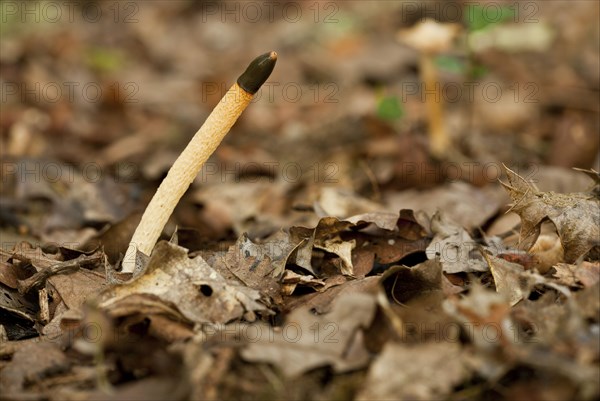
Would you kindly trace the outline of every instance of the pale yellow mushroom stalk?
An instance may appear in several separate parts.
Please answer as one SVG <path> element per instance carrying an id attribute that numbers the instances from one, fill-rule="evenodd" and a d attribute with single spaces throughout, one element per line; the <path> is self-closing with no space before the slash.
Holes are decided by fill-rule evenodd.
<path id="1" fill-rule="evenodd" d="M 276 52 L 269 52 L 256 58 L 223 97 L 177 159 L 162 182 L 145 210 L 140 222 L 134 233 L 122 263 L 122 273 L 132 273 L 136 268 L 139 251 L 149 257 L 168 220 L 180 199 L 198 174 L 203 165 L 216 149 L 241 114 L 253 99 L 254 95 L 270 75 L 274 67 L 277 57 Z"/>
<path id="2" fill-rule="evenodd" d="M 444 99 L 442 95 L 441 85 L 434 59 L 434 55 L 449 49 L 460 28 L 457 24 L 449 23 L 440 23 L 431 19 L 427 19 L 406 30 L 400 31 L 397 37 L 402 42 L 420 51 L 420 70 L 423 82 L 427 91 L 434 91 L 435 99 L 431 100 L 429 94 L 424 98 L 428 116 L 429 127 L 430 151 L 433 156 L 444 159 L 451 146 L 450 139 L 446 131 L 444 120 Z"/>

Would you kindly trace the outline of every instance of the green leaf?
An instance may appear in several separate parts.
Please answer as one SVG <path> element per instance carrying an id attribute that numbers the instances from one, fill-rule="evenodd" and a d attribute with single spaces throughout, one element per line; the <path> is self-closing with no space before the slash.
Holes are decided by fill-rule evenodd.
<path id="1" fill-rule="evenodd" d="M 464 62 L 456 57 L 444 55 L 441 55 L 435 58 L 435 64 L 442 69 L 454 73 L 461 74 L 465 72 L 467 68 Z"/>
<path id="2" fill-rule="evenodd" d="M 485 4 L 487 5 L 471 4 L 467 5 L 465 9 L 465 21 L 470 31 L 475 31 L 484 29 L 492 25 L 514 19 L 515 15 L 514 6 L 500 5 L 496 3 Z"/>
<path id="3" fill-rule="evenodd" d="M 404 114 L 403 108 L 401 104 L 396 96 L 389 96 L 387 97 L 381 97 L 378 102 L 377 109 L 377 115 L 380 119 L 387 120 L 396 120 L 401 118 Z"/>
<path id="4" fill-rule="evenodd" d="M 483 77 L 484 76 L 489 72 L 488 68 L 483 65 L 479 64 L 475 64 L 471 66 L 469 73 L 470 78 L 474 79 L 478 79 Z"/>
<path id="5" fill-rule="evenodd" d="M 89 67 L 96 69 L 102 72 L 113 72 L 122 68 L 124 64 L 124 56 L 118 51 L 110 49 L 97 47 L 88 50 L 86 56 L 85 60 Z"/>

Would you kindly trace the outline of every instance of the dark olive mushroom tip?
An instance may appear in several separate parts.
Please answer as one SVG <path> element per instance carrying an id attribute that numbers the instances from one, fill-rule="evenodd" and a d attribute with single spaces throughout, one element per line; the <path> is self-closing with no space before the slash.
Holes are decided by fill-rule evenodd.
<path id="1" fill-rule="evenodd" d="M 251 94 L 255 94 L 268 78 L 273 70 L 277 60 L 277 54 L 274 50 L 270 52 L 266 53 L 259 56 L 252 61 L 244 72 L 240 76 L 237 81 L 237 84 L 245 91 Z"/>

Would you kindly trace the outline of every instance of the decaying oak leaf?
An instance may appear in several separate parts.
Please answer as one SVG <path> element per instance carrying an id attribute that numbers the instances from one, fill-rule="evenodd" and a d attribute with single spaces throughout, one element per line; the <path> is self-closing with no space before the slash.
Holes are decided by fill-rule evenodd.
<path id="1" fill-rule="evenodd" d="M 438 210 L 442 210 L 452 221 L 470 230 L 479 227 L 496 214 L 506 201 L 506 197 L 501 188 L 492 186 L 480 188 L 461 181 L 456 181 L 425 190 L 410 189 L 399 192 L 384 192 L 384 203 L 394 210 L 399 204 L 403 208 L 424 212 L 431 216 Z"/>
<path id="2" fill-rule="evenodd" d="M 564 260 L 564 250 L 557 232 L 551 232 L 549 233 L 543 233 L 539 236 L 527 255 L 531 257 L 532 267 L 542 274 L 544 274 L 554 266 Z M 551 225 L 553 224 L 549 223 L 547 224 Z"/>
<path id="3" fill-rule="evenodd" d="M 428 259 L 433 259 L 439 257 L 444 273 L 476 272 L 487 271 L 488 267 L 477 250 L 478 245 L 470 236 L 464 228 L 457 225 L 446 219 L 440 212 L 436 212 L 431 221 L 431 229 L 435 236 L 427 248 L 426 252 Z"/>
<path id="4" fill-rule="evenodd" d="M 284 203 L 278 200 L 285 199 L 289 184 L 285 180 L 246 182 L 238 179 L 234 185 L 225 185 L 221 182 L 208 183 L 203 180 L 201 189 L 193 191 L 191 195 L 192 199 L 203 206 L 200 212 L 200 218 L 212 231 L 224 233 L 230 226 L 237 233 L 261 231 L 265 228 L 267 232 L 271 232 L 283 225 L 280 219 Z M 253 162 L 249 164 L 258 166 L 260 163 Z M 212 177 L 218 177 L 217 173 Z"/>
<path id="5" fill-rule="evenodd" d="M 424 251 L 429 241 L 426 228 L 420 221 L 424 219 L 410 210 L 403 209 L 397 215 L 385 212 L 374 212 L 353 216 L 343 220 L 339 220 L 334 217 L 322 217 L 314 229 L 302 227 L 292 227 L 290 231 L 291 243 L 299 244 L 295 252 L 289 260 L 317 276 L 312 263 L 314 249 L 320 249 L 338 257 L 333 261 L 338 271 L 347 276 L 363 277 L 371 271 L 374 264 L 389 264 L 395 262 L 412 253 Z"/>
<path id="6" fill-rule="evenodd" d="M 346 246 L 338 234 L 354 225 L 351 222 L 341 221 L 334 217 L 323 217 L 314 229 L 309 229 L 302 227 L 293 227 L 290 229 L 291 237 L 293 242 L 301 242 L 297 249 L 294 262 L 299 266 L 315 274 L 311 263 L 313 248 L 318 248 L 330 252 L 339 256 L 342 262 L 341 270 L 343 274 L 353 275 L 353 268 L 350 253 L 354 246 L 351 242 Z"/>
<path id="7" fill-rule="evenodd" d="M 592 287 L 600 281 L 600 263 L 596 262 L 593 263 L 585 261 L 579 265 L 559 263 L 554 267 L 555 271 L 553 275 L 562 284 L 571 287 L 579 287 L 580 284 L 587 288 Z"/>
<path id="8" fill-rule="evenodd" d="M 37 332 L 35 326 L 39 310 L 39 304 L 28 299 L 25 295 L 21 294 L 16 290 L 4 286 L 0 286 L 0 312 L 2 316 L 2 325 L 5 331 L 4 332 L 9 340 L 17 340 L 30 337 L 35 336 Z"/>
<path id="9" fill-rule="evenodd" d="M 367 380 L 363 390 L 358 396 L 358 400 L 364 401 L 371 400 L 421 400 L 444 399 L 450 394 L 454 387 L 468 379 L 471 373 L 465 357 L 465 353 L 457 342 L 435 342 L 413 345 L 398 344 L 389 342 L 385 345 L 383 350 L 376 361 L 370 367 Z"/>
<path id="10" fill-rule="evenodd" d="M 32 387 L 41 383 L 45 378 L 55 376 L 69 370 L 71 363 L 62 351 L 57 343 L 46 341 L 39 341 L 25 344 L 16 351 L 13 356 L 10 364 L 4 367 L 0 376 L 0 389 L 4 399 L 16 399 L 23 398 L 26 394 L 25 387 Z M 29 389 L 29 398 L 38 399 L 40 397 L 34 397 Z"/>
<path id="11" fill-rule="evenodd" d="M 266 362 L 274 364 L 288 377 L 296 376 L 314 368 L 331 365 L 337 373 L 364 367 L 369 362 L 369 355 L 364 346 L 362 328 L 366 328 L 372 321 L 375 313 L 375 299 L 372 295 L 355 293 L 338 297 L 330 313 L 318 316 L 311 313 L 309 307 L 300 307 L 289 314 L 283 327 L 275 329 L 268 326 L 258 326 L 256 331 L 262 334 L 242 350 L 241 354 L 244 359 L 255 362 Z"/>
<path id="12" fill-rule="evenodd" d="M 359 225 L 362 223 L 369 224 L 373 224 L 378 227 L 385 230 L 392 231 L 397 230 L 399 235 L 403 238 L 409 240 L 417 240 L 426 236 L 429 223 L 429 219 L 425 213 L 416 213 L 410 209 L 401 209 L 399 213 L 379 212 L 373 212 L 356 215 L 344 219 L 344 221 L 352 222 L 354 224 Z"/>
<path id="13" fill-rule="evenodd" d="M 535 243 L 540 233 L 542 221 L 550 220 L 555 226 L 563 247 L 565 262 L 573 263 L 579 258 L 586 255 L 589 251 L 598 246 L 600 235 L 600 199 L 596 194 L 580 193 L 563 194 L 539 191 L 535 185 L 527 181 L 509 168 L 504 165 L 508 178 L 509 184 L 501 182 L 514 202 L 511 209 L 521 217 L 520 247 L 528 251 Z"/>
<path id="14" fill-rule="evenodd" d="M 102 293 L 100 306 L 104 308 L 115 308 L 120 301 L 134 294 L 147 294 L 156 296 L 166 303 L 175 305 L 186 318 L 193 322 L 201 322 L 224 323 L 243 316 L 246 312 L 269 310 L 260 302 L 260 295 L 258 291 L 236 283 L 228 282 L 217 272 L 206 263 L 201 257 L 189 258 L 186 249 L 162 240 L 157 244 L 144 271 L 140 275 L 125 283 L 113 286 Z"/>
<path id="15" fill-rule="evenodd" d="M 38 330 L 46 334 L 55 334 L 60 331 L 52 331 L 60 320 L 60 315 L 70 309 L 77 309 L 89 298 L 94 296 L 107 286 L 104 271 L 97 271 L 104 266 L 105 254 L 98 250 L 88 255 L 71 249 L 60 247 L 58 252 L 53 254 L 44 252 L 40 247 L 35 247 L 26 242 L 20 242 L 11 253 L 6 252 L 3 257 L 6 261 L 3 266 L 8 269 L 5 273 L 12 272 L 12 277 L 3 275 L 18 291 L 6 286 L 0 293 L 0 308 L 26 321 L 37 322 Z M 22 336 L 27 336 L 28 332 L 21 329 L 22 322 L 7 320 L 5 324 L 10 339 L 16 339 Z M 51 321 L 55 323 L 49 328 L 44 327 Z M 37 302 L 32 301 L 37 298 Z"/>
<path id="16" fill-rule="evenodd" d="M 281 286 L 279 278 L 284 271 L 286 262 L 292 253 L 301 242 L 292 242 L 289 233 L 280 231 L 260 243 L 252 242 L 246 234 L 242 234 L 234 245 L 230 246 L 226 253 L 218 253 L 207 259 L 208 263 L 225 278 L 245 285 L 259 291 L 264 295 L 272 299 L 277 303 L 281 302 L 280 290 Z"/>
<path id="17" fill-rule="evenodd" d="M 342 262 L 339 266 L 342 274 L 350 276 L 354 275 L 354 271 L 352 259 L 352 251 L 356 245 L 356 240 L 343 241 L 340 237 L 333 238 L 325 239 L 319 243 L 315 242 L 315 248 L 321 249 L 330 253 L 337 255 Z"/>
<path id="18" fill-rule="evenodd" d="M 429 217 L 424 213 L 416 213 L 408 209 L 401 209 L 399 214 L 380 212 L 376 212 L 359 215 L 348 218 L 345 220 L 355 223 L 354 231 L 344 233 L 341 239 L 356 240 L 356 244 L 352 252 L 352 260 L 355 278 L 365 277 L 376 265 L 386 265 L 394 263 L 411 254 L 424 252 L 430 240 L 428 235 Z M 360 228 L 360 232 L 355 230 Z"/>
<path id="19" fill-rule="evenodd" d="M 507 299 L 510 306 L 513 306 L 523 299 L 527 298 L 535 286 L 551 288 L 567 298 L 571 297 L 571 293 L 568 288 L 530 270 L 526 270 L 521 264 L 510 262 L 502 258 L 498 258 L 484 252 L 483 255 L 490 268 L 496 284 L 496 292 L 503 295 Z"/>
<path id="20" fill-rule="evenodd" d="M 398 215 L 396 213 L 380 212 L 370 212 L 367 213 L 356 215 L 346 218 L 345 221 L 348 221 L 354 224 L 365 223 L 371 223 L 376 225 L 377 227 L 388 230 L 394 230 L 396 227 L 398 219 Z"/>
<path id="21" fill-rule="evenodd" d="M 357 263 L 354 265 L 355 277 L 366 276 L 372 269 L 374 264 L 379 265 L 386 265 L 398 262 L 403 258 L 413 253 L 425 252 L 430 240 L 429 238 L 423 238 L 416 240 L 410 240 L 404 239 L 400 233 L 396 230 L 391 231 L 380 229 L 361 232 L 344 233 L 341 238 L 346 239 L 356 239 L 356 246 L 352 254 Z M 371 265 L 361 266 L 361 262 L 370 264 Z"/>
<path id="22" fill-rule="evenodd" d="M 400 266 L 394 266 L 385 271 L 381 278 L 382 285 L 387 295 L 390 299 L 390 307 L 387 316 L 396 333 L 403 343 L 422 343 L 430 340 L 453 343 L 458 342 L 460 335 L 460 327 L 453 319 L 443 312 L 442 305 L 445 295 L 442 271 L 439 260 L 428 260 L 412 267 Z M 373 346 L 373 337 L 384 335 L 384 329 L 380 328 L 381 333 L 370 332 L 369 345 Z M 400 320 L 395 323 L 391 314 Z M 385 310 L 384 302 L 381 310 Z"/>
<path id="23" fill-rule="evenodd" d="M 467 296 L 460 299 L 448 299 L 443 302 L 443 308 L 449 315 L 454 317 L 463 324 L 463 328 L 477 347 L 488 350 L 509 346 L 519 341 L 519 332 L 510 315 L 510 307 L 504 295 L 487 290 L 479 284 L 475 284 Z"/>
<path id="24" fill-rule="evenodd" d="M 519 264 L 510 262 L 501 258 L 499 258 L 483 253 L 488 264 L 495 282 L 497 292 L 504 295 L 508 300 L 511 307 L 523 299 L 528 297 L 535 283 L 535 279 L 526 273 L 523 266 Z"/>
<path id="25" fill-rule="evenodd" d="M 588 323 L 594 321 L 600 314 L 600 283 L 596 282 L 594 285 L 576 293 L 573 298 L 582 316 L 588 319 Z M 595 343 L 596 351 L 596 355 L 600 355 L 600 350 L 598 346 L 598 342 Z M 595 334 L 596 338 L 600 337 L 600 335 Z"/>
<path id="26" fill-rule="evenodd" d="M 286 270 L 283 275 L 281 280 L 282 284 L 282 290 L 283 294 L 287 295 L 291 295 L 294 291 L 298 285 L 303 285 L 317 290 L 321 289 L 325 287 L 325 281 L 318 279 L 311 275 L 301 275 L 290 270 Z"/>
<path id="27" fill-rule="evenodd" d="M 588 192 L 594 193 L 596 196 L 600 196 L 600 172 L 596 171 L 593 169 L 588 169 L 572 168 L 575 170 L 581 172 L 585 174 L 595 182 L 589 187 Z"/>
<path id="28" fill-rule="evenodd" d="M 385 271 L 381 277 L 381 281 L 383 285 L 389 292 L 394 300 L 400 303 L 404 304 L 410 300 L 429 293 L 442 290 L 442 271 L 440 262 L 437 260 L 428 260 L 410 268 L 403 266 L 394 266 Z"/>
<path id="29" fill-rule="evenodd" d="M 355 215 L 361 213 L 375 212 L 380 209 L 381 205 L 377 203 L 362 197 L 351 190 L 345 188 L 329 186 L 326 186 L 320 189 L 319 199 L 313 204 L 316 214 L 320 217 L 336 217 L 341 219 L 351 215 Z"/>
<path id="30" fill-rule="evenodd" d="M 317 226 L 314 230 L 312 238 L 312 246 L 337 255 L 343 263 L 342 270 L 344 274 L 353 275 L 353 269 L 352 262 L 349 256 L 352 248 L 354 248 L 354 243 L 344 245 L 344 241 L 340 238 L 340 233 L 353 226 L 353 224 L 349 222 L 339 220 L 333 217 L 324 217 L 318 222 Z"/>
<path id="31" fill-rule="evenodd" d="M 559 263 L 553 267 L 553 277 L 557 279 L 558 282 L 564 285 L 571 287 L 579 287 L 578 279 L 577 274 L 578 266 L 573 264 Z"/>
<path id="32" fill-rule="evenodd" d="M 50 284 L 54 287 L 64 303 L 70 309 L 74 309 L 80 306 L 89 298 L 94 296 L 106 287 L 106 280 L 103 274 L 85 269 L 79 269 L 78 271 L 68 274 L 55 275 L 48 280 Z"/>
<path id="33" fill-rule="evenodd" d="M 332 306 L 337 299 L 347 294 L 351 295 L 354 294 L 369 293 L 374 294 L 379 290 L 381 276 L 371 276 L 360 279 L 345 281 L 328 287 L 319 289 L 320 292 L 309 293 L 298 297 L 291 297 L 286 299 L 285 310 L 293 310 L 301 307 L 305 307 L 319 314 L 330 313 Z M 327 279 L 326 286 L 331 279 Z"/>
<path id="34" fill-rule="evenodd" d="M 82 170 L 56 160 L 45 158 L 12 159 L 11 164 L 16 169 L 9 174 L 2 173 L 3 196 L 10 195 L 16 201 L 15 205 L 24 203 L 34 199 L 47 199 L 52 205 L 52 210 L 43 218 L 43 224 L 33 223 L 38 227 L 36 231 L 44 237 L 52 231 L 67 229 L 80 229 L 91 222 L 98 223 L 113 222 L 118 220 L 128 213 L 132 205 L 132 197 L 127 195 L 126 187 L 117 180 L 112 180 L 101 174 L 91 180 L 86 169 Z M 36 176 L 29 176 L 30 172 L 39 171 L 40 166 L 52 166 L 51 170 L 58 174 L 40 174 Z M 47 242 L 64 243 L 56 238 L 53 232 Z M 17 179 L 21 177 L 27 179 Z"/>
<path id="35" fill-rule="evenodd" d="M 64 259 L 60 253 L 52 254 L 44 252 L 39 246 L 35 246 L 27 242 L 23 241 L 14 246 L 11 252 L 11 259 L 14 261 L 18 261 L 25 264 L 31 264 L 38 272 L 44 269 L 52 266 L 64 260 Z"/>
<path id="36" fill-rule="evenodd" d="M 251 270 L 255 270 L 257 264 L 263 261 L 267 261 L 271 268 L 268 273 L 273 276 L 278 276 L 284 271 L 285 265 L 291 253 L 297 248 L 300 243 L 292 241 L 289 234 L 279 230 L 278 232 L 260 243 L 255 243 L 251 241 L 245 233 L 240 236 L 234 246 L 230 247 L 226 258 L 229 266 L 239 263 L 246 258 L 253 258 L 254 260 Z"/>

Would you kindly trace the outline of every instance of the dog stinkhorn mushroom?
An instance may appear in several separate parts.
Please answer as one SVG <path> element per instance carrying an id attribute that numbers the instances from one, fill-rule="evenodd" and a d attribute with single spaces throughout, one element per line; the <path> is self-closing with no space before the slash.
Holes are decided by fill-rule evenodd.
<path id="1" fill-rule="evenodd" d="M 212 154 L 246 107 L 250 104 L 255 94 L 271 74 L 277 59 L 277 52 L 270 52 L 262 55 L 253 60 L 237 81 L 226 93 L 177 159 L 160 185 L 144 212 L 140 222 L 134 233 L 122 263 L 122 273 L 133 273 L 139 264 L 138 257 L 140 253 L 146 256 L 150 255 L 166 223 L 180 199 L 189 187 L 206 161 Z"/>
<path id="2" fill-rule="evenodd" d="M 421 77 L 426 95 L 425 102 L 428 114 L 429 130 L 429 140 L 430 152 L 434 157 L 443 158 L 449 151 L 450 141 L 445 128 L 443 113 L 443 99 L 441 86 L 434 58 L 438 54 L 449 49 L 459 30 L 459 25 L 451 23 L 440 23 L 429 18 L 408 29 L 400 31 L 397 37 L 398 40 L 412 47 L 420 52 L 419 66 Z M 435 94 L 435 99 L 431 99 L 430 93 Z"/>

